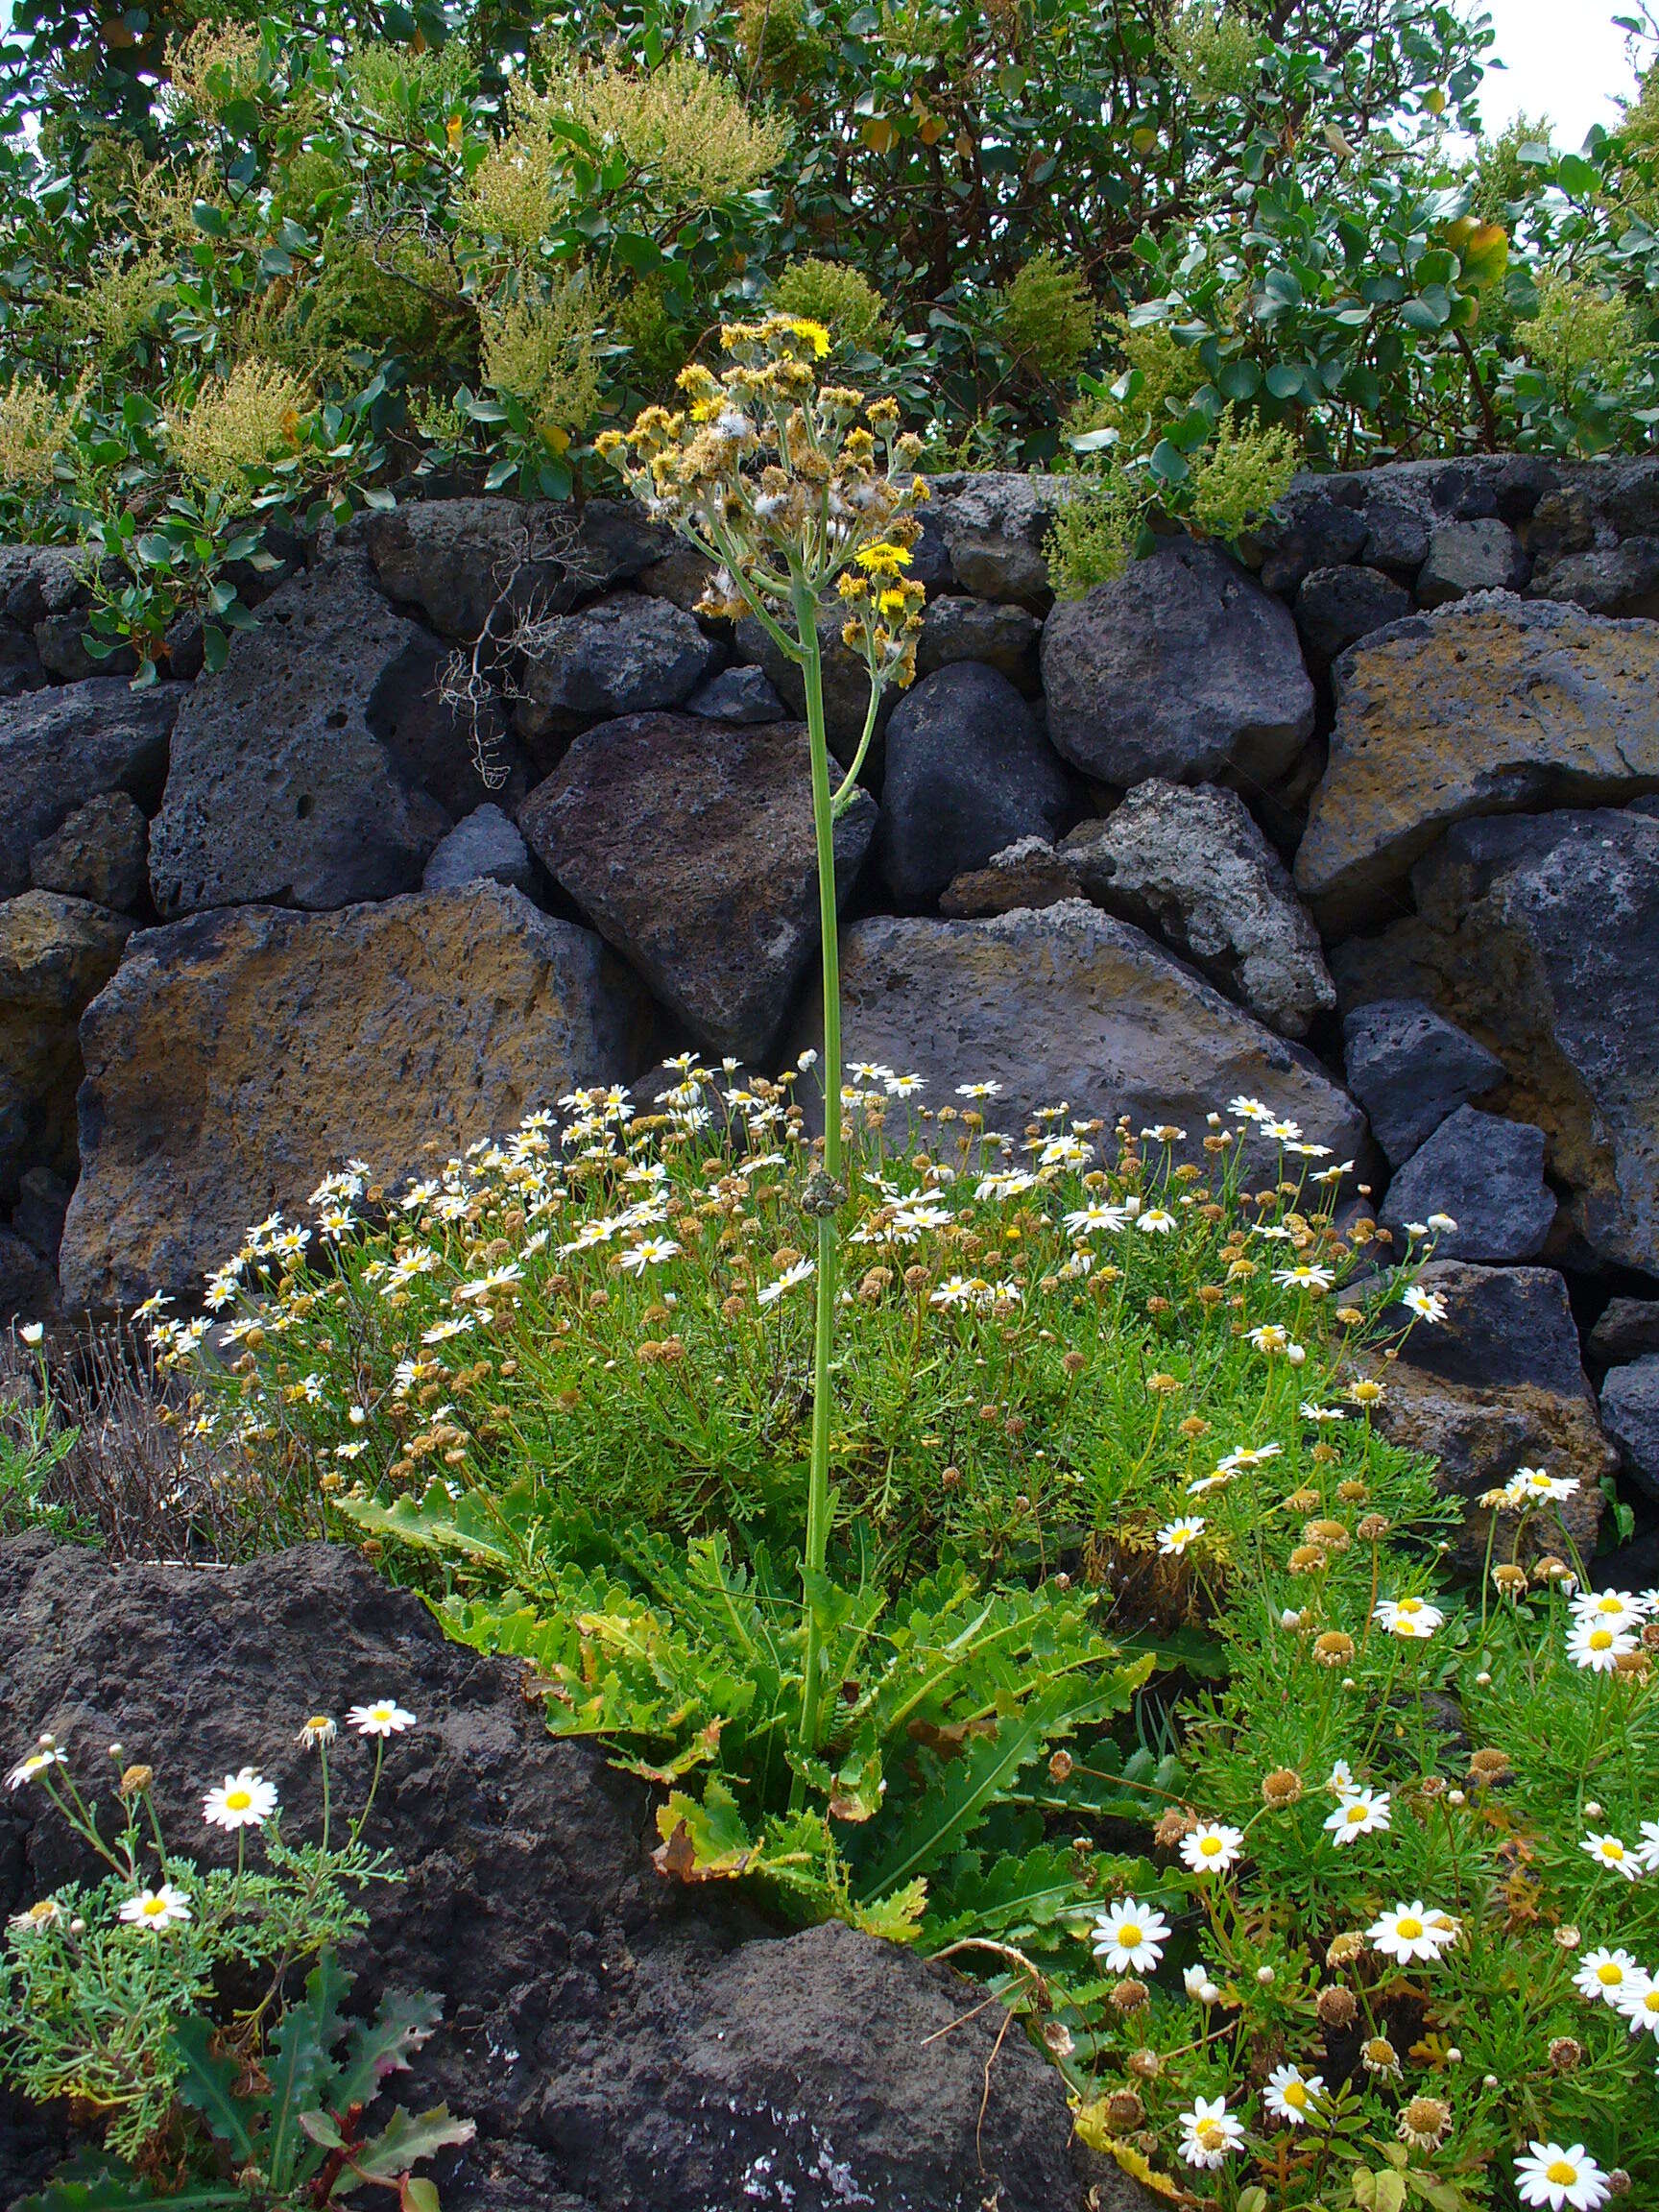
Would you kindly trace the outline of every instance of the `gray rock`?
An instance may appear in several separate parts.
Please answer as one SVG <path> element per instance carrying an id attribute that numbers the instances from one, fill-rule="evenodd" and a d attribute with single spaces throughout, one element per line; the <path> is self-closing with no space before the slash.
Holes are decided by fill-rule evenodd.
<path id="1" fill-rule="evenodd" d="M 548 872 L 709 1051 L 765 1062 L 818 945 L 818 887 L 807 740 L 798 723 L 740 727 L 666 714 L 640 714 L 599 725 L 575 740 L 557 771 L 527 799 L 518 819 L 531 849 Z M 844 899 L 856 877 L 877 822 L 875 803 L 860 791 L 834 830 L 837 883 Z"/>
<path id="2" fill-rule="evenodd" d="M 1430 532 L 1427 520 L 1409 508 L 1381 498 L 1368 501 L 1363 512 L 1366 534 L 1359 557 L 1366 565 L 1413 580 L 1429 555 Z"/>
<path id="3" fill-rule="evenodd" d="M 425 865 L 421 887 L 426 891 L 451 890 L 478 881 L 493 881 L 529 893 L 534 889 L 535 869 L 527 847 L 517 828 L 499 807 L 488 802 L 474 809 L 442 839 Z"/>
<path id="4" fill-rule="evenodd" d="M 1396 623 L 1351 647 L 1332 668 L 1336 712 L 1328 763 L 1294 866 L 1297 885 L 1332 936 L 1398 909 L 1398 890 L 1412 864 L 1453 823 L 1469 816 L 1574 804 L 1615 803 L 1659 787 L 1659 630 L 1646 622 L 1612 622 L 1567 606 L 1492 592 Z"/>
<path id="5" fill-rule="evenodd" d="M 146 805 L 158 800 L 167 767 L 169 734 L 186 690 L 180 685 L 160 685 L 137 693 L 118 678 L 99 677 L 83 684 L 33 692 L 0 703 L 0 896 L 10 896 L 28 888 L 30 853 L 87 800 L 119 789 Z"/>
<path id="6" fill-rule="evenodd" d="M 38 1163 L 22 1173 L 12 1215 L 12 1229 L 55 1269 L 65 1217 L 73 1188 L 63 1176 Z"/>
<path id="7" fill-rule="evenodd" d="M 945 542 L 957 589 L 983 601 L 1022 604 L 1040 615 L 1052 602 L 1045 548 L 1056 509 L 1070 493 L 1064 480 L 1024 473 L 989 471 L 950 479 L 952 488 L 926 514 Z"/>
<path id="8" fill-rule="evenodd" d="M 1591 1357 L 1600 1364 L 1611 1365 L 1643 1358 L 1649 1354 L 1659 1354 L 1659 1302 L 1620 1296 L 1612 1298 L 1592 1329 L 1587 1341 Z"/>
<path id="9" fill-rule="evenodd" d="M 1070 779 L 1008 678 L 977 662 L 962 661 L 926 677 L 902 696 L 888 725 L 879 853 L 883 875 L 897 902 L 908 909 L 932 903 L 956 876 L 984 865 L 995 852 L 1023 836 L 1058 837 L 1074 810 Z"/>
<path id="10" fill-rule="evenodd" d="M 1621 1454 L 1624 1474 L 1651 1500 L 1659 1502 L 1659 1354 L 1649 1354 L 1608 1373 L 1600 1392 L 1599 1407 L 1604 1430 Z"/>
<path id="11" fill-rule="evenodd" d="M 515 710 L 515 724 L 527 738 L 570 734 L 599 720 L 678 706 L 720 664 L 722 649 L 706 636 L 694 618 L 666 600 L 633 591 L 616 591 L 569 614 L 549 616 L 526 637 L 520 697 Z"/>
<path id="12" fill-rule="evenodd" d="M 1285 593 L 1295 591 L 1309 574 L 1318 569 L 1341 565 L 1358 559 L 1368 532 L 1365 518 L 1356 508 L 1326 496 L 1318 479 L 1299 479 L 1269 523 L 1256 535 L 1263 553 L 1260 575 L 1264 589 Z"/>
<path id="13" fill-rule="evenodd" d="M 1041 659 L 1051 742 L 1063 757 L 1094 778 L 1126 787 L 1156 775 L 1183 781 L 1213 781 L 1228 774 L 1270 783 L 1289 769 L 1314 727 L 1314 697 L 1289 612 L 1226 555 L 1211 545 L 1185 542 L 1165 547 L 1077 601 L 1057 604 L 1045 626 Z"/>
<path id="14" fill-rule="evenodd" d="M 1506 1265 L 1530 1259 L 1542 1249 L 1556 1214 L 1556 1200 L 1543 1181 L 1546 1138 L 1542 1128 L 1491 1116 L 1462 1104 L 1415 1151 L 1390 1183 L 1380 1218 L 1400 1238 L 1406 1225 L 1439 1212 L 1456 1220 L 1456 1230 L 1439 1232 L 1435 1249 L 1446 1258 Z"/>
<path id="15" fill-rule="evenodd" d="M 684 541 L 676 538 L 667 552 L 639 571 L 636 581 L 638 589 L 650 595 L 666 599 L 687 613 L 693 613 L 706 594 L 716 565 Z"/>
<path id="16" fill-rule="evenodd" d="M 100 658 L 87 649 L 88 614 L 85 607 L 48 615 L 36 625 L 34 638 L 39 664 L 46 673 L 60 683 L 78 683 L 97 676 L 132 678 L 138 666 L 137 653 L 130 646 L 122 646 Z"/>
<path id="17" fill-rule="evenodd" d="M 1382 1370 L 1386 1395 L 1371 1411 L 1372 1423 L 1393 1443 L 1435 1457 L 1437 1487 L 1465 1501 L 1464 1526 L 1454 1547 L 1456 1565 L 1479 1574 L 1486 1553 L 1490 1515 L 1475 1503 L 1484 1491 L 1503 1484 L 1522 1465 L 1543 1465 L 1553 1475 L 1575 1478 L 1580 1487 L 1551 1512 L 1587 1554 L 1593 1550 L 1601 1513 L 1600 1479 L 1616 1466 L 1616 1455 L 1605 1439 L 1583 1369 L 1565 1280 L 1549 1267 L 1479 1267 L 1456 1260 L 1435 1259 L 1421 1271 L 1422 1287 L 1445 1299 L 1445 1320 L 1412 1325 L 1397 1358 Z M 1546 1516 L 1534 1538 L 1539 1551 L 1560 1548 Z"/>
<path id="18" fill-rule="evenodd" d="M 1084 823 L 1062 842 L 1059 855 L 1076 871 L 1086 895 L 1109 910 L 1150 930 L 1284 1036 L 1303 1037 L 1315 1016 L 1335 1006 L 1335 994 L 1313 925 L 1297 902 L 1288 872 L 1236 794 L 1209 785 L 1183 787 L 1154 778 L 1137 786 L 1110 817 Z"/>
<path id="19" fill-rule="evenodd" d="M 736 724 L 760 724 L 786 719 L 787 709 L 763 669 L 750 665 L 731 666 L 703 681 L 685 702 L 685 711 L 706 719 Z"/>
<path id="20" fill-rule="evenodd" d="M 1571 553 L 1538 564 L 1527 589 L 1529 596 L 1573 602 L 1589 612 L 1608 616 L 1651 618 L 1659 614 L 1659 538 L 1638 537 L 1618 544 Z"/>
<path id="21" fill-rule="evenodd" d="M 1420 998 L 1492 1046 L 1506 1070 L 1505 1112 L 1546 1130 L 1551 1177 L 1567 1190 L 1564 1218 L 1599 1260 L 1659 1275 L 1659 818 L 1628 808 L 1461 822 L 1412 874 L 1418 912 L 1371 940 L 1354 940 L 1332 956 L 1345 1004 L 1380 998 Z"/>
<path id="22" fill-rule="evenodd" d="M 977 662 L 996 668 L 1011 678 L 1029 676 L 1042 625 L 1027 608 L 1014 603 L 996 603 L 951 593 L 928 600 L 917 647 L 917 667 L 924 677 L 952 662 Z"/>
<path id="23" fill-rule="evenodd" d="M 820 608 L 817 618 L 828 741 L 831 751 L 844 762 L 850 762 L 859 742 L 868 713 L 870 695 L 868 669 L 862 654 L 851 650 L 843 640 L 844 609 L 837 600 Z M 759 665 L 795 718 L 804 718 L 805 709 L 805 679 L 799 665 L 782 653 L 757 621 L 746 615 L 735 624 L 736 648 L 743 661 Z M 878 706 L 877 732 L 884 730 L 902 694 L 888 685 Z"/>
<path id="24" fill-rule="evenodd" d="M 1401 584 L 1376 567 L 1349 565 L 1312 570 L 1298 589 L 1294 604 L 1295 623 L 1310 666 L 1324 667 L 1358 639 L 1412 612 L 1411 593 Z"/>
<path id="25" fill-rule="evenodd" d="M 37 1164 L 72 1176 L 75 1168 L 75 1098 L 82 1072 L 76 1027 L 81 1012 L 115 971 L 132 924 L 87 902 L 34 889 L 0 904 L 0 1203 L 13 1200 L 25 1170 Z"/>
<path id="26" fill-rule="evenodd" d="M 148 825 L 142 810 L 127 793 L 118 791 L 99 795 L 77 808 L 52 835 L 36 844 L 30 853 L 30 878 L 33 885 L 119 912 L 132 911 L 148 893 Z"/>
<path id="27" fill-rule="evenodd" d="M 1527 582 L 1531 567 L 1513 531 L 1495 516 L 1483 518 L 1447 523 L 1432 530 L 1429 554 L 1416 581 L 1416 596 L 1421 605 L 1431 608 L 1485 590 L 1519 590 Z"/>
<path id="28" fill-rule="evenodd" d="M 1084 895 L 1077 873 L 1045 838 L 1030 834 L 995 853 L 983 868 L 968 871 L 954 878 L 939 899 L 941 914 L 957 919 L 977 919 L 1006 913 L 1022 907 L 1042 908 Z"/>
<path id="29" fill-rule="evenodd" d="M 13 1321 L 27 1323 L 55 1313 L 58 1304 L 58 1284 L 51 1266 L 21 1238 L 9 1229 L 0 1226 L 0 1330 L 6 1330 Z"/>
<path id="30" fill-rule="evenodd" d="M 362 528 L 382 587 L 392 597 L 418 606 L 434 628 L 448 638 L 475 640 L 498 599 L 513 611 L 552 613 L 634 575 L 668 550 L 670 534 L 651 522 L 636 500 L 589 500 L 580 518 L 567 504 L 525 504 L 498 496 L 405 503 L 393 512 L 369 514 Z"/>
<path id="31" fill-rule="evenodd" d="M 1357 1007 L 1344 1019 L 1345 1063 L 1348 1085 L 1365 1107 L 1372 1129 L 1392 1168 L 1397 1169 L 1454 1110 L 1496 1086 L 1504 1076 L 1501 1060 L 1420 999 L 1381 999 Z"/>
<path id="32" fill-rule="evenodd" d="M 65 1226 L 60 1269 L 71 1307 L 130 1306 L 155 1288 L 194 1298 L 203 1275 L 241 1242 L 247 1225 L 274 1208 L 302 1214 L 316 1182 L 350 1155 L 370 1159 L 388 1181 L 491 1134 L 580 1083 L 632 1080 L 651 1060 L 657 1040 L 650 1004 L 627 972 L 589 930 L 542 915 L 514 889 L 477 882 L 462 890 L 417 894 L 323 915 L 256 905 L 205 914 L 133 937 L 117 974 L 84 1013 L 80 1034 L 86 1073 L 79 1097 L 81 1171 Z"/>
<path id="33" fill-rule="evenodd" d="M 169 918 L 214 906 L 263 902 L 329 909 L 417 886 L 425 859 L 449 825 L 447 813 L 409 771 L 397 749 L 397 727 L 431 692 L 441 650 L 435 640 L 392 611 L 373 581 L 365 555 L 339 553 L 282 586 L 260 610 L 257 629 L 236 635 L 224 669 L 198 680 L 179 715 L 163 805 L 151 826 L 150 869 L 156 908 Z"/>
<path id="34" fill-rule="evenodd" d="M 1147 935 L 1078 900 L 1036 911 L 1024 909 L 981 922 L 877 917 L 854 923 L 843 934 L 841 972 L 848 1058 L 881 1061 L 926 1076 L 930 1102 L 950 1104 L 958 1082 L 994 1079 L 1003 1086 L 991 1114 L 1015 1142 L 1035 1110 L 1066 1101 L 1074 1117 L 1129 1115 L 1136 1125 L 1172 1121 L 1189 1132 L 1185 1149 L 1201 1162 L 1206 1114 L 1245 1091 L 1299 1121 L 1309 1142 L 1329 1144 L 1338 1161 L 1358 1155 L 1365 1135 L 1358 1108 L 1318 1068 L 1170 956 Z M 803 1044 L 817 1036 L 818 1007 L 810 1001 L 798 1029 Z M 1251 1164 L 1263 1169 L 1272 1160 L 1270 1147 Z"/>

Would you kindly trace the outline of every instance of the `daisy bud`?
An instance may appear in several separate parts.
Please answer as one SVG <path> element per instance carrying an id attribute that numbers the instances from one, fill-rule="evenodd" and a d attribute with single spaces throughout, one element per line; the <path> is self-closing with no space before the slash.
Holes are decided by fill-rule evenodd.
<path id="1" fill-rule="evenodd" d="M 1563 1924 L 1554 1931 L 1554 1940 L 1559 1948 L 1570 1951 L 1577 1948 L 1581 1939 L 1579 1928 L 1573 1924 Z"/>
<path id="2" fill-rule="evenodd" d="M 1549 2047 L 1549 2057 L 1551 2068 L 1558 2073 L 1574 2072 L 1582 2062 L 1584 2056 L 1583 2047 L 1571 2035 L 1561 2035 L 1552 2039 Z"/>
<path id="3" fill-rule="evenodd" d="M 1461 1809 L 1466 1805 L 1467 1801 L 1466 1793 L 1460 1789 L 1454 1788 L 1448 1792 L 1447 1801 L 1450 1806 L 1456 1809 Z"/>
<path id="4" fill-rule="evenodd" d="M 1482 1671 L 1476 1675 L 1477 1686 L 1484 1688 L 1490 1686 L 1492 1677 L 1488 1671 Z"/>
<path id="5" fill-rule="evenodd" d="M 1342 2032 L 1352 2026 L 1358 2015 L 1358 2001 L 1350 1990 L 1343 1985 L 1332 1984 L 1320 1988 L 1315 1999 L 1315 2012 L 1321 2027 L 1332 2032 Z"/>
<path id="6" fill-rule="evenodd" d="M 949 1465 L 941 1472 L 940 1480 L 943 1488 L 953 1489 L 960 1485 L 962 1479 L 959 1469 L 952 1465 Z"/>
<path id="7" fill-rule="evenodd" d="M 1489 2073 L 1482 2077 L 1482 2087 L 1489 2091 L 1498 2089 L 1500 2085 L 1498 2076 Z"/>
<path id="8" fill-rule="evenodd" d="M 1256 1980 L 1259 1985 L 1265 1986 L 1271 1986 L 1277 1978 L 1273 1966 L 1264 1964 L 1256 1971 Z"/>
<path id="9" fill-rule="evenodd" d="M 1627 2196 L 1632 2186 L 1631 2177 L 1627 2171 L 1622 2168 L 1617 2168 L 1608 2173 L 1607 2179 L 1609 2194 L 1614 2197 Z"/>
<path id="10" fill-rule="evenodd" d="M 1448 2047 L 1444 2055 L 1447 2065 L 1455 2065 L 1461 2063 L 1463 2056 L 1460 2047 L 1454 2045 Z"/>
<path id="11" fill-rule="evenodd" d="M 124 1799 L 142 1793 L 150 1788 L 154 1778 L 152 1767 L 142 1764 L 134 1764 L 125 1768 L 118 1783 L 118 1792 Z"/>
<path id="12" fill-rule="evenodd" d="M 1106 2100 L 1106 2121 L 1113 2133 L 1119 2136 L 1127 2134 L 1140 2127 L 1144 2119 L 1144 2105 L 1139 2094 L 1133 2088 L 1123 2087 L 1112 2092 Z"/>
<path id="13" fill-rule="evenodd" d="M 1599 1819 L 1603 1814 L 1603 1807 L 1599 1801 L 1592 1799 L 1584 1801 L 1583 1814 L 1585 1818 L 1591 1820 Z"/>
<path id="14" fill-rule="evenodd" d="M 70 1932 L 78 1936 L 84 1934 L 85 1930 L 85 1922 L 83 1917 L 77 1916 L 71 1919 L 69 1924 Z"/>

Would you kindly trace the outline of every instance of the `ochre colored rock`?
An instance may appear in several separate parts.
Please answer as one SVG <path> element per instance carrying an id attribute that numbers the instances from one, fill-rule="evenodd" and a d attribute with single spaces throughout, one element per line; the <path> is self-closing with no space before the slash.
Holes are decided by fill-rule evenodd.
<path id="1" fill-rule="evenodd" d="M 1453 823 L 1476 815 L 1622 801 L 1659 788 L 1659 629 L 1645 621 L 1610 621 L 1571 607 L 1488 591 L 1366 637 L 1338 659 L 1332 670 L 1337 711 L 1327 769 L 1316 792 L 1295 867 L 1295 881 L 1329 935 L 1400 908 L 1407 873 Z"/>
<path id="2" fill-rule="evenodd" d="M 203 1273 L 239 1245 L 247 1225 L 273 1210 L 301 1213 L 319 1179 L 349 1156 L 366 1157 L 387 1180 L 517 1121 L 577 1083 L 627 1080 L 648 1062 L 652 1041 L 650 1002 L 627 972 L 587 929 L 544 916 L 515 889 L 480 883 L 314 916 L 262 906 L 221 911 L 136 936 L 114 980 L 87 1011 L 81 1033 L 87 1072 L 80 1096 L 82 1173 L 66 1224 L 60 1264 L 71 1306 L 129 1304 L 156 1287 L 189 1296 Z"/>

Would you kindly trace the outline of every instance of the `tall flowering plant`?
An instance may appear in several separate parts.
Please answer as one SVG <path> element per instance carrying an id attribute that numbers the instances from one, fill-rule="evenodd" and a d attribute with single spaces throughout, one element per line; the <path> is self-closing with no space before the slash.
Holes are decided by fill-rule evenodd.
<path id="1" fill-rule="evenodd" d="M 900 430 L 896 404 L 818 380 L 815 366 L 830 350 L 829 331 L 805 318 L 774 316 L 722 328 L 725 373 L 693 363 L 677 379 L 685 406 L 646 408 L 627 434 L 607 431 L 596 443 L 655 518 L 668 523 L 716 565 L 699 612 L 734 618 L 749 612 L 804 674 L 820 902 L 826 1118 L 823 1159 L 801 1193 L 804 1209 L 817 1226 L 813 1409 L 805 1556 L 807 1629 L 801 1723 L 801 1749 L 809 1754 L 818 1743 L 823 1647 L 813 1591 L 824 1571 L 830 1527 L 830 1365 L 837 1289 L 838 1217 L 849 1197 L 842 1166 L 842 1066 L 834 822 L 851 802 L 886 687 L 911 683 L 926 589 L 907 575 L 928 486 L 915 469 L 922 441 Z M 825 719 L 819 613 L 832 588 L 847 612 L 841 637 L 868 667 L 870 698 L 861 738 L 846 773 L 832 783 Z"/>

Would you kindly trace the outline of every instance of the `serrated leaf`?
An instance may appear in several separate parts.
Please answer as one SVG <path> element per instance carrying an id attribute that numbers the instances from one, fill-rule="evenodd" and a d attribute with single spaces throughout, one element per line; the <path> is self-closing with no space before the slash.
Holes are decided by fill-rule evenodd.
<path id="1" fill-rule="evenodd" d="M 431 1993 L 390 1990 L 383 1995 L 373 2022 L 357 2024 L 351 2031 L 346 2060 L 329 2093 L 335 2109 L 369 2104 L 389 2075 L 406 2069 L 442 2019 L 442 2002 Z"/>
<path id="2" fill-rule="evenodd" d="M 212 2022 L 197 2013 L 180 2020 L 169 2040 L 183 2068 L 176 2087 L 179 2097 L 200 2114 L 211 2133 L 244 2162 L 253 2155 L 253 2146 L 248 2124 L 252 2109 L 251 2101 L 236 2095 L 237 2066 L 214 2048 L 215 2030 Z"/>
<path id="3" fill-rule="evenodd" d="M 471 2119 L 457 2119 L 442 2104 L 415 2116 L 399 2105 L 377 2136 L 351 2156 L 351 2167 L 358 2178 L 372 2182 L 395 2183 L 418 2162 L 434 2155 L 441 2150 L 463 2146 L 472 2140 L 477 2128 Z"/>

